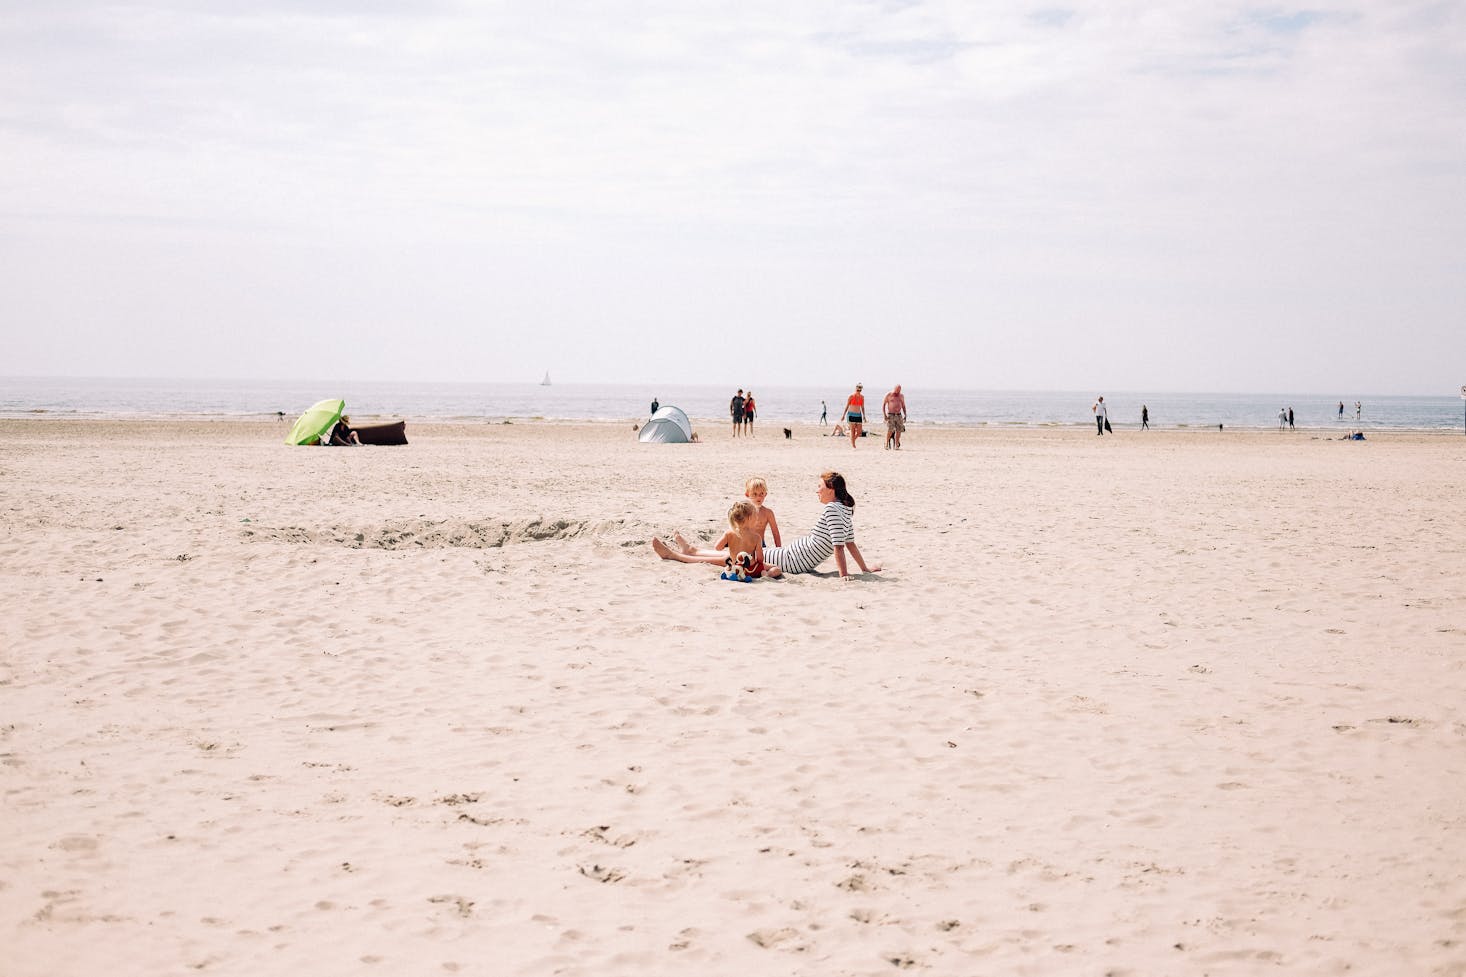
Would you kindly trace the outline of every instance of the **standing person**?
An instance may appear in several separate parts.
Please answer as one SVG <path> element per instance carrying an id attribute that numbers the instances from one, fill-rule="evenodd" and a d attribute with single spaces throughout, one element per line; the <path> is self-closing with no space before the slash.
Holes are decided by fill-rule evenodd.
<path id="1" fill-rule="evenodd" d="M 901 444 L 901 435 L 904 430 L 907 413 L 906 403 L 901 388 L 901 384 L 897 384 L 892 391 L 885 396 L 882 407 L 887 429 L 886 431 L 885 448 L 889 450 L 893 447 L 899 451 Z"/>
<path id="2" fill-rule="evenodd" d="M 658 398 L 654 396 L 651 402 L 650 407 L 651 415 L 655 415 L 659 409 L 660 406 Z"/>
<path id="3" fill-rule="evenodd" d="M 1279 426 L 1279 431 L 1283 430 L 1286 426 L 1287 422 L 1287 409 L 1281 407 L 1278 414 Z"/>
<path id="4" fill-rule="evenodd" d="M 750 388 L 747 394 L 744 402 L 743 415 L 745 433 L 752 437 L 752 429 L 753 423 L 756 413 L 756 407 L 753 393 Z"/>
<path id="5" fill-rule="evenodd" d="M 826 403 L 823 399 L 821 402 L 821 411 L 820 424 L 823 428 L 827 423 L 827 408 Z"/>
<path id="6" fill-rule="evenodd" d="M 737 437 L 740 433 L 743 417 L 743 410 L 744 402 L 743 391 L 741 387 L 730 401 L 730 411 L 733 427 L 733 436 Z"/>
<path id="7" fill-rule="evenodd" d="M 852 447 L 856 447 L 858 438 L 862 436 L 862 431 L 865 420 L 865 405 L 862 391 L 864 387 L 857 382 L 854 392 L 848 399 L 842 412 L 849 427 Z"/>
<path id="8" fill-rule="evenodd" d="M 1097 424 L 1097 436 L 1103 436 L 1108 425 L 1107 418 L 1107 408 L 1104 402 L 1103 396 L 1099 396 L 1096 403 L 1092 407 L 1092 412 L 1094 413 Z"/>
<path id="9" fill-rule="evenodd" d="M 1295 430 L 1295 419 L 1294 410 L 1290 405 L 1287 410 L 1287 416 L 1288 426 L 1290 430 Z"/>
<path id="10" fill-rule="evenodd" d="M 1356 401 L 1355 405 L 1356 415 L 1356 423 L 1360 422 L 1362 413 L 1362 404 L 1360 401 Z"/>
<path id="11" fill-rule="evenodd" d="M 1342 420 L 1344 413 L 1345 406 L 1342 400 L 1338 404 L 1338 419 Z"/>
<path id="12" fill-rule="evenodd" d="M 1142 404 L 1142 430 L 1148 430 L 1148 422 L 1149 418 L 1147 405 Z"/>

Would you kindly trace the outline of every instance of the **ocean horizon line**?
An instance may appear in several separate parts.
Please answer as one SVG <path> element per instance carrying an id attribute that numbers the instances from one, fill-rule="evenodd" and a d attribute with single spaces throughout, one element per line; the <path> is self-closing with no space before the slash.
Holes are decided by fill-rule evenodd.
<path id="1" fill-rule="evenodd" d="M 652 399 L 679 407 L 705 425 L 725 420 L 734 386 L 677 383 L 650 390 L 634 384 L 491 384 L 319 381 L 211 381 L 150 378 L 0 378 L 0 416 L 19 417 L 244 419 L 295 416 L 320 399 L 341 398 L 356 418 L 385 417 L 432 422 L 519 420 L 633 422 L 648 417 Z M 1174 429 L 1225 427 L 1265 429 L 1279 425 L 1279 412 L 1294 409 L 1294 425 L 1305 429 L 1345 427 L 1439 430 L 1463 428 L 1463 402 L 1458 398 L 1405 395 L 1333 396 L 1227 393 L 1176 393 L 1114 390 L 1104 393 L 1112 424 L 1138 428 L 1144 406 L 1152 427 Z M 1092 426 L 1095 395 L 1084 391 L 978 390 L 904 387 L 910 423 L 1002 428 Z M 832 428 L 846 402 L 848 389 L 814 385 L 792 386 L 772 384 L 756 390 L 759 424 L 818 423 L 822 412 Z M 867 385 L 867 420 L 879 426 L 883 390 Z"/>

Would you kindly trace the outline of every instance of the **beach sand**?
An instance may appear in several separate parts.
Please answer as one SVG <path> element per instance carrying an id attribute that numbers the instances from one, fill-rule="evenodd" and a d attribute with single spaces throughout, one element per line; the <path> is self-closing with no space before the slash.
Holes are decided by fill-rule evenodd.
<path id="1" fill-rule="evenodd" d="M 701 445 L 638 446 L 628 424 L 410 424 L 407 448 L 288 449 L 273 422 L 0 421 L 0 831 L 0 972 L 9 977 L 116 974 L 883 975 L 903 970 L 940 974 L 1466 974 L 1466 518 L 1466 437 L 1391 433 L 1348 444 L 1317 433 L 912 429 L 901 453 L 820 436 L 811 426 L 735 441 L 709 421 Z M 842 582 L 833 572 L 744 585 L 651 556 L 646 540 L 678 531 L 714 539 L 746 476 L 764 474 L 786 539 L 814 524 L 816 475 L 832 467 L 848 475 L 861 551 L 887 571 Z"/>

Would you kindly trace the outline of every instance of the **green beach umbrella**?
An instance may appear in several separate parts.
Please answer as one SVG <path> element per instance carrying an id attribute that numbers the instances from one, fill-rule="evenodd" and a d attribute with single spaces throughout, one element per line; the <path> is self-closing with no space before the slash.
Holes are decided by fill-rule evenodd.
<path id="1" fill-rule="evenodd" d="M 321 436 L 329 432 L 342 415 L 345 405 L 342 399 L 327 399 L 317 403 L 304 412 L 296 422 L 285 439 L 285 443 L 291 445 L 309 445 L 316 444 Z"/>

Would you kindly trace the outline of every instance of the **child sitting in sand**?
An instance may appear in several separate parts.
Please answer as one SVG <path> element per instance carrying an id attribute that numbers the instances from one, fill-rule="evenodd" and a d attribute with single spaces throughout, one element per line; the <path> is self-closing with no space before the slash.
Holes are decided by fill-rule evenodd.
<path id="1" fill-rule="evenodd" d="M 782 543 L 776 518 L 772 510 L 763 504 L 768 492 L 766 481 L 760 475 L 748 478 L 745 484 L 745 497 L 750 500 L 757 510 L 750 529 L 763 544 L 767 530 L 771 530 L 774 545 L 779 547 Z M 678 551 L 691 554 L 712 555 L 712 551 L 698 549 L 679 533 L 674 533 L 673 542 Z"/>
<path id="2" fill-rule="evenodd" d="M 752 526 L 762 543 L 766 529 L 772 532 L 772 539 L 775 546 L 782 545 L 778 524 L 772 509 L 763 504 L 769 492 L 764 478 L 755 475 L 745 482 L 745 497 L 750 500 L 757 510 Z"/>
<path id="3" fill-rule="evenodd" d="M 756 578 L 765 574 L 771 577 L 780 576 L 778 568 L 766 568 L 763 559 L 761 534 L 753 531 L 758 509 L 751 501 L 741 501 L 734 504 L 728 512 L 729 530 L 715 543 L 712 551 L 695 549 L 678 535 L 674 538 L 678 544 L 675 549 L 658 538 L 653 538 L 650 545 L 660 558 L 678 562 L 723 565 L 729 556 L 736 557 L 740 553 L 748 553 L 752 561 L 749 567 L 749 575 Z"/>

